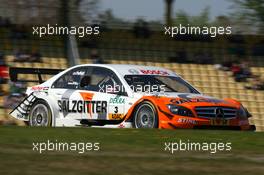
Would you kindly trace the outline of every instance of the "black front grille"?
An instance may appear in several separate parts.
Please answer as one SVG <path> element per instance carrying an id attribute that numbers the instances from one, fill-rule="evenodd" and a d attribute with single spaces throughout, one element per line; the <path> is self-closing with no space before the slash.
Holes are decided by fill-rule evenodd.
<path id="1" fill-rule="evenodd" d="M 234 118 L 237 116 L 237 110 L 236 108 L 224 107 L 196 107 L 195 110 L 198 117 L 205 118 L 213 118 L 217 117 L 229 119 Z"/>

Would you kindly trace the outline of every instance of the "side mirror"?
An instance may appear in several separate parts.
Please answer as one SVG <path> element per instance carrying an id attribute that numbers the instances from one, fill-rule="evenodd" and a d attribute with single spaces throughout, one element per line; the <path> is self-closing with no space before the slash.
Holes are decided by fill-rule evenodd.
<path id="1" fill-rule="evenodd" d="M 86 86 L 90 85 L 91 81 L 91 77 L 87 75 L 86 75 L 83 77 L 82 78 L 80 82 L 80 87 L 82 88 Z"/>

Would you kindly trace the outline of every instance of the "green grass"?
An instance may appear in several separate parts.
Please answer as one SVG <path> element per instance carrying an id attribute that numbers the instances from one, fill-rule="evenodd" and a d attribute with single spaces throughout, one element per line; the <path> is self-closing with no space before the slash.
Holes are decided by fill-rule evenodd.
<path id="1" fill-rule="evenodd" d="M 196 174 L 211 175 L 230 174 L 234 175 L 249 174 L 263 174 L 264 170 L 264 134 L 259 132 L 213 131 L 187 130 L 146 130 L 124 129 L 75 128 L 40 128 L 18 127 L 0 127 L 0 174 L 25 174 L 30 175 L 41 174 L 61 174 L 65 175 L 76 174 L 90 174 L 115 175 L 122 174 L 126 175 L 135 174 L 142 174 L 146 175 L 159 174 L 178 174 L 191 175 Z M 172 154 L 165 150 L 164 142 L 179 142 L 180 139 L 184 141 L 199 142 L 232 142 L 232 150 L 219 152 L 212 154 L 209 152 L 175 152 Z M 100 142 L 100 150 L 79 154 L 73 151 L 53 151 L 40 153 L 32 150 L 33 147 L 32 142 L 47 142 L 47 140 L 61 142 Z"/>

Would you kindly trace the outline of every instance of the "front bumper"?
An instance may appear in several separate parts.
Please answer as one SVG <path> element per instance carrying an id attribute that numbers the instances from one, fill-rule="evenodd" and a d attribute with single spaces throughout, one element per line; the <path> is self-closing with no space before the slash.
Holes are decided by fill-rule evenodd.
<path id="1" fill-rule="evenodd" d="M 160 120 L 159 124 L 159 128 L 170 129 L 209 129 L 228 130 L 242 130 L 255 131 L 256 129 L 255 125 L 250 125 L 248 119 L 246 119 L 242 120 L 237 118 L 231 119 L 210 119 L 191 117 L 173 117 L 172 119 L 168 120 Z"/>

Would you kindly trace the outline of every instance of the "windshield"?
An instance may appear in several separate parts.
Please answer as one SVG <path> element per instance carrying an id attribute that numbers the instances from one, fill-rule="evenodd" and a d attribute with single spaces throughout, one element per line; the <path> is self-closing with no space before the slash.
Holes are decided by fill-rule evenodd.
<path id="1" fill-rule="evenodd" d="M 169 92 L 188 93 L 196 93 L 198 94 L 199 92 L 181 78 L 179 77 L 170 76 L 150 75 L 126 75 L 124 78 L 134 92 Z"/>

